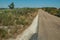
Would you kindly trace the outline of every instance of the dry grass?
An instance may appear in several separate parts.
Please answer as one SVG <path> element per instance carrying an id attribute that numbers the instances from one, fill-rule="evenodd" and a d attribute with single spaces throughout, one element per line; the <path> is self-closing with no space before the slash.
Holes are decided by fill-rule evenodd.
<path id="1" fill-rule="evenodd" d="M 1 34 L 0 39 L 2 40 L 3 39 L 14 38 L 19 34 L 23 32 L 32 22 L 34 18 L 37 14 L 37 10 L 39 9 L 33 8 L 22 8 L 20 9 L 11 9 L 13 10 L 10 9 L 0 10 L 0 36 Z"/>

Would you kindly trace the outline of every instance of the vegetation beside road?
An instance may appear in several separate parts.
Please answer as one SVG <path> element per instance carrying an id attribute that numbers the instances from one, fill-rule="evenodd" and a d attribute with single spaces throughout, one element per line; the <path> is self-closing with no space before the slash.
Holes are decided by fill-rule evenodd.
<path id="1" fill-rule="evenodd" d="M 17 8 L 11 9 L 5 8 L 7 9 L 3 8 L 4 9 L 0 8 L 0 36 L 1 34 L 0 39 L 2 40 L 3 39 L 14 38 L 24 30 L 31 24 L 34 18 L 37 14 L 38 9 L 36 8 Z"/>
<path id="2" fill-rule="evenodd" d="M 42 9 L 48 12 L 53 15 L 60 17 L 60 8 L 56 9 L 58 8 L 52 7 L 43 7 Z"/>

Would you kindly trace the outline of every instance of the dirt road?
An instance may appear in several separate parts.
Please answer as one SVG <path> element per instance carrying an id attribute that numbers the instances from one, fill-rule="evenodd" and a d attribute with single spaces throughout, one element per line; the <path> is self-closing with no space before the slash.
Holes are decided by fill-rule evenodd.
<path id="1" fill-rule="evenodd" d="M 60 40 L 60 18 L 59 18 L 55 16 L 51 15 L 48 13 L 40 9 L 38 12 L 39 14 L 39 26 L 38 30 L 39 28 L 38 33 L 38 39 L 41 40 Z"/>

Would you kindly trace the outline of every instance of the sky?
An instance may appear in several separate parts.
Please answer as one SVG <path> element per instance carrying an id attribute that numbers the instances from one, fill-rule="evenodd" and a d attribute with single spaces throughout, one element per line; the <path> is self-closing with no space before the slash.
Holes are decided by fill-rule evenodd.
<path id="1" fill-rule="evenodd" d="M 15 8 L 19 8 L 26 7 L 34 7 L 38 8 L 43 7 L 55 7 L 60 8 L 60 0 L 0 0 L 0 8 L 8 8 L 8 4 L 9 6 L 13 1 L 15 5 Z"/>

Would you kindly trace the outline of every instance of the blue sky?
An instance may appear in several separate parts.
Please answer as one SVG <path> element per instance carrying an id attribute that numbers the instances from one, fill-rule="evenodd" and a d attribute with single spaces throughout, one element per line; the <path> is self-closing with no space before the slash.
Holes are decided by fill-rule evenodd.
<path id="1" fill-rule="evenodd" d="M 60 8 L 60 0 L 0 0 L 0 8 L 8 8 L 8 5 L 12 2 L 14 2 L 16 8 L 17 8 L 20 7 L 18 8 L 25 7 L 55 7 Z"/>

